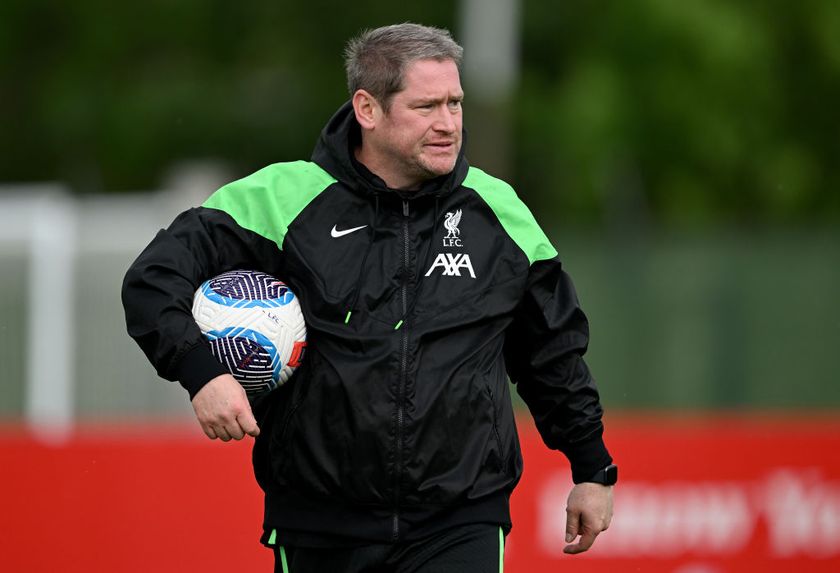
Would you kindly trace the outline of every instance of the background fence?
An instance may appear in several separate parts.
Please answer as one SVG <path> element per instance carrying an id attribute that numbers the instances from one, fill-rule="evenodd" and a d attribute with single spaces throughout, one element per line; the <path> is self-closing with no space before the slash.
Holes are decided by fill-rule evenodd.
<path id="1" fill-rule="evenodd" d="M 550 229 L 550 234 L 572 275 L 591 323 L 592 341 L 588 358 L 609 408 L 745 409 L 753 410 L 840 408 L 840 377 L 835 356 L 840 344 L 840 230 L 832 228 L 765 230 L 726 229 L 718 232 L 597 233 L 590 230 Z M 0 195 L 0 227 L 6 230 L 0 245 L 0 358 L 3 385 L 0 416 L 20 420 L 35 408 L 32 399 L 50 403 L 62 400 L 68 416 L 85 420 L 98 419 L 191 416 L 184 394 L 178 386 L 160 381 L 126 332 L 119 295 L 124 271 L 160 227 L 165 227 L 190 200 L 198 200 L 195 193 L 161 192 L 157 194 L 73 197 L 56 188 L 37 187 Z M 52 414 L 38 424 L 61 421 Z"/>

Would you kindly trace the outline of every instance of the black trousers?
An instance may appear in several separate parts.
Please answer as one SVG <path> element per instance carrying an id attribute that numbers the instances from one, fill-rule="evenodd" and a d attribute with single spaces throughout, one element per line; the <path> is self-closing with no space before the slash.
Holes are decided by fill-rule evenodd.
<path id="1" fill-rule="evenodd" d="M 387 544 L 375 544 L 346 548 L 314 548 L 275 545 L 275 573 L 503 573 L 504 536 L 499 525 L 483 524 L 473 524 L 452 528 L 416 541 Z"/>

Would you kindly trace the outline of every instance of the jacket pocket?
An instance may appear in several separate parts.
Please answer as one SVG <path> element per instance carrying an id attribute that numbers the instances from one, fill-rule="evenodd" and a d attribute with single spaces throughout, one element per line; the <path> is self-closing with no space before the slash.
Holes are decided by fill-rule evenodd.
<path id="1" fill-rule="evenodd" d="M 288 382 L 295 384 L 288 396 L 289 404 L 286 409 L 281 408 L 272 428 L 269 447 L 269 461 L 272 481 L 276 482 L 283 474 L 289 456 L 292 431 L 297 412 L 304 402 L 308 393 L 306 390 L 307 382 L 300 374 Z"/>
<path id="2" fill-rule="evenodd" d="M 515 479 L 521 471 L 521 459 L 513 409 L 508 390 L 508 382 L 503 363 L 489 370 L 484 377 L 486 395 L 491 405 L 492 437 L 498 449 L 498 469 L 499 473 Z"/>
<path id="3" fill-rule="evenodd" d="M 492 437 L 495 444 L 497 455 L 494 456 L 492 450 L 489 452 L 488 459 L 491 463 L 492 469 L 500 473 L 503 472 L 506 454 L 504 444 L 502 440 L 499 428 L 499 414 L 495 396 L 492 388 L 488 384 L 485 387 L 485 393 L 489 402 L 490 410 L 490 416 Z"/>
<path id="4" fill-rule="evenodd" d="M 502 441 L 500 436 L 498 424 L 498 410 L 492 389 L 488 386 L 486 389 L 490 402 L 492 410 L 491 411 L 491 416 L 493 433 L 495 437 L 500 454 L 503 458 L 504 454 L 504 450 Z"/>

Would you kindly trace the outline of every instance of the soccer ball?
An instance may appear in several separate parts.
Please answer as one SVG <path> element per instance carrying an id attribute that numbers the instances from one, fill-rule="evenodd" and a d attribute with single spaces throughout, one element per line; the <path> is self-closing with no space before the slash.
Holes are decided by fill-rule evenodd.
<path id="1" fill-rule="evenodd" d="M 286 382 L 302 361 L 306 343 L 306 327 L 298 298 L 283 282 L 263 272 L 244 270 L 234 270 L 217 276 L 203 283 L 195 293 L 192 312 L 197 324 L 210 343 L 211 352 L 243 386 L 250 400 Z"/>

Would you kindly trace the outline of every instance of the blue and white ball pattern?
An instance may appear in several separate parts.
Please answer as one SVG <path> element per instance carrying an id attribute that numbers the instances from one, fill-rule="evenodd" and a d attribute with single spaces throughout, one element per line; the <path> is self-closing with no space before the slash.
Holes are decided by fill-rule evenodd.
<path id="1" fill-rule="evenodd" d="M 306 343 L 306 327 L 298 298 L 283 282 L 263 272 L 243 270 L 236 270 L 221 274 L 203 283 L 195 293 L 192 312 L 198 326 L 208 339 L 212 353 L 242 385 L 251 399 L 286 382 L 302 361 Z"/>

